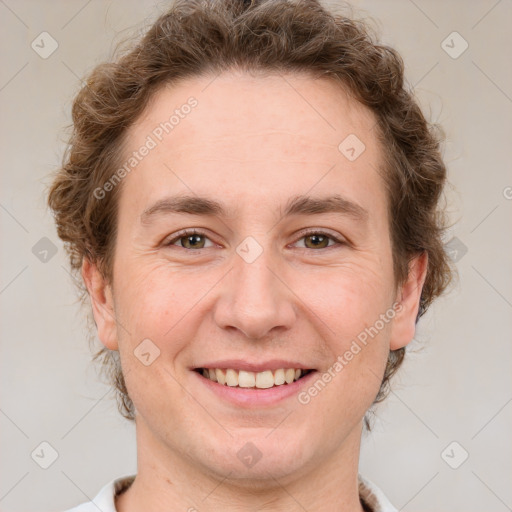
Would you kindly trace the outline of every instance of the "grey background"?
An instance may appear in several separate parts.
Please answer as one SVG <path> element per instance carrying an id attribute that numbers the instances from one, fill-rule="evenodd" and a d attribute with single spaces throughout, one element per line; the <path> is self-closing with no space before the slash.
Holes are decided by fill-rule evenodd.
<path id="1" fill-rule="evenodd" d="M 408 79 L 430 118 L 441 123 L 447 132 L 445 155 L 452 187 L 446 194 L 454 225 L 448 238 L 460 275 L 459 283 L 421 321 L 412 349 L 387 402 L 378 408 L 373 434 L 364 438 L 360 472 L 381 487 L 398 509 L 408 511 L 512 511 L 510 430 L 512 421 L 511 350 L 512 285 L 510 224 L 512 207 L 512 177 L 509 166 L 512 129 L 511 0 L 462 0 L 377 0 L 352 2 L 360 15 L 373 17 L 384 41 L 399 49 L 406 63 Z M 1 510 L 61 510 L 92 498 L 108 480 L 137 470 L 134 427 L 119 416 L 107 386 L 98 381 L 85 336 L 85 311 L 79 307 L 63 250 L 45 204 L 45 190 L 64 150 L 65 126 L 70 120 L 70 104 L 84 73 L 109 56 L 114 42 L 141 29 L 166 7 L 167 2 L 141 1 L 58 1 L 0 0 L 0 33 L 1 183 L 0 198 L 1 254 L 0 297 L 1 315 L 0 506 Z M 30 46 L 44 30 L 59 43 L 55 52 L 44 60 Z M 48 469 L 42 469 L 30 455 L 45 441 L 55 449 L 59 456 Z M 441 44 L 455 30 L 470 44 L 457 59 L 449 55 Z M 463 40 L 451 37 L 445 43 L 453 54 L 462 48 Z M 44 457 L 48 461 L 50 449 L 43 447 Z M 469 458 L 455 470 L 460 462 L 467 451 Z"/>

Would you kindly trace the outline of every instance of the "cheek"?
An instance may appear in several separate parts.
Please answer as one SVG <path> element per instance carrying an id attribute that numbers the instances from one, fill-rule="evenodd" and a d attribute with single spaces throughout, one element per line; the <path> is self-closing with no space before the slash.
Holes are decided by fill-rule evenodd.
<path id="1" fill-rule="evenodd" d="M 119 285 L 116 289 L 116 301 L 118 318 L 129 325 L 133 335 L 161 339 L 170 333 L 169 331 L 187 315 L 200 295 L 205 293 L 209 281 L 206 273 L 192 273 L 175 269 L 160 262 L 135 261 L 118 266 Z"/>
<path id="2" fill-rule="evenodd" d="M 322 321 L 316 323 L 318 330 L 323 329 L 324 351 L 329 353 L 327 365 L 319 373 L 318 378 L 299 398 L 300 404 L 310 404 L 306 408 L 327 430 L 339 428 L 339 425 L 362 418 L 375 399 L 380 387 L 389 352 L 391 329 L 394 313 L 387 288 L 369 281 L 350 279 L 346 275 L 328 283 L 321 292 L 315 295 L 316 304 L 312 308 Z M 332 414 L 325 414 L 328 409 Z"/>
<path id="3" fill-rule="evenodd" d="M 165 265 L 141 264 L 137 265 L 132 262 L 131 269 L 119 267 L 119 273 L 123 278 L 116 289 L 116 316 L 118 320 L 119 348 L 123 371 L 130 396 L 140 413 L 151 415 L 169 400 L 176 404 L 182 398 L 175 380 L 181 378 L 183 370 L 179 365 L 181 352 L 190 344 L 190 340 L 195 337 L 194 326 L 199 324 L 193 321 L 195 310 L 194 306 L 201 295 L 201 278 L 186 276 L 181 272 L 170 271 Z M 167 417 L 165 424 L 170 423 Z M 195 283 L 197 288 L 190 286 Z"/>
<path id="4" fill-rule="evenodd" d="M 317 275 L 315 279 L 309 279 L 307 275 L 301 277 L 302 287 L 297 287 L 297 295 L 307 298 L 307 305 L 314 314 L 309 316 L 322 334 L 324 349 L 329 355 L 328 368 L 322 369 L 330 374 L 328 389 L 324 397 L 327 401 L 342 408 L 356 409 L 360 412 L 371 405 L 378 391 L 388 355 L 392 321 L 395 315 L 393 304 L 393 277 L 390 263 L 381 267 L 366 262 L 365 264 L 348 264 L 342 268 Z M 314 286 L 307 286 L 312 283 L 319 283 Z M 317 387 L 322 388 L 321 383 Z"/>
<path id="5" fill-rule="evenodd" d="M 313 272 L 301 272 L 300 276 L 296 276 L 293 290 L 310 311 L 316 315 L 318 321 L 323 322 L 327 331 L 330 335 L 342 347 L 347 340 L 357 336 L 366 327 L 373 324 L 392 305 L 393 291 L 393 284 L 391 272 L 384 266 L 380 268 L 376 265 L 372 265 L 365 263 L 348 262 L 337 267 Z"/>

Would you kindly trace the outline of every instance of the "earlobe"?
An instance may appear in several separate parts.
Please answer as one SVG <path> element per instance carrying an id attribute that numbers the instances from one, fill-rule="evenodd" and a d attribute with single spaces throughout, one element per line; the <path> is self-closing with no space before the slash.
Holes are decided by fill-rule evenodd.
<path id="1" fill-rule="evenodd" d="M 423 286 L 425 281 L 428 267 L 428 254 L 423 252 L 412 259 L 409 265 L 409 272 L 407 280 L 401 287 L 399 291 L 398 298 L 400 305 L 399 310 L 394 319 L 392 327 L 392 334 L 390 342 L 390 350 L 396 350 L 405 346 L 411 342 L 414 337 L 416 329 L 416 323 Z"/>
<path id="2" fill-rule="evenodd" d="M 118 350 L 118 345 L 115 312 L 112 292 L 111 287 L 107 282 L 95 264 L 84 258 L 81 271 L 91 302 L 94 317 L 98 332 L 98 336 L 101 342 L 110 350 Z"/>

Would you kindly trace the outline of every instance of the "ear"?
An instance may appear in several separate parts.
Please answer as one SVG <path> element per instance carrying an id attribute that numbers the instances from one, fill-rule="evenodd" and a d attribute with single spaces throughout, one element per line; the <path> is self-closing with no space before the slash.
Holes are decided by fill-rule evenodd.
<path id="1" fill-rule="evenodd" d="M 88 259 L 84 258 L 81 271 L 83 279 L 88 291 L 91 301 L 94 317 L 98 332 L 98 336 L 101 342 L 110 350 L 118 350 L 118 346 L 116 322 L 113 298 L 111 287 L 106 281 L 95 264 L 91 263 Z"/>
<path id="2" fill-rule="evenodd" d="M 428 254 L 425 251 L 414 258 L 409 264 L 409 271 L 407 281 L 399 288 L 397 299 L 401 305 L 396 308 L 397 312 L 393 321 L 392 328 L 392 333 L 390 343 L 390 350 L 396 350 L 405 346 L 411 342 L 415 334 L 417 317 L 421 295 L 426 276 L 428 264 Z"/>

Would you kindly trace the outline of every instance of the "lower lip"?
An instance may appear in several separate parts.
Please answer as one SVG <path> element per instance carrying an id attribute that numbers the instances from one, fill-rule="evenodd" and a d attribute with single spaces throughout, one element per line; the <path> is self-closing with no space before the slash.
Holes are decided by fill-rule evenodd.
<path id="1" fill-rule="evenodd" d="M 287 398 L 297 395 L 302 388 L 308 385 L 311 379 L 315 377 L 318 371 L 313 371 L 296 381 L 290 384 L 285 384 L 266 389 L 233 387 L 220 384 L 200 375 L 197 371 L 193 371 L 197 378 L 213 393 L 225 400 L 239 407 L 253 408 L 253 407 L 274 405 Z"/>

